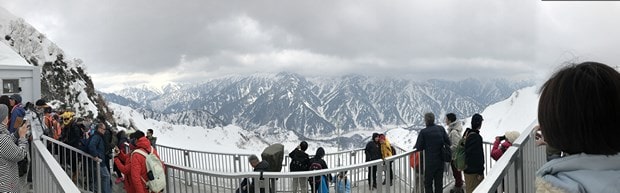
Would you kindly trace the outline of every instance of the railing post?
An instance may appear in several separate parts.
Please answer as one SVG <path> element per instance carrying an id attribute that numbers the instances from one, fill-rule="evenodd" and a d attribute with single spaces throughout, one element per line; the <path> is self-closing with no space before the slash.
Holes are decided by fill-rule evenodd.
<path id="1" fill-rule="evenodd" d="M 237 172 L 239 172 L 240 168 L 241 170 L 240 165 L 240 156 L 237 154 L 233 156 L 234 170 L 235 174 Z"/>
<path id="2" fill-rule="evenodd" d="M 184 157 L 185 165 L 186 167 L 191 168 L 191 164 L 190 160 L 189 151 L 185 150 L 184 151 Z M 185 172 L 186 179 L 186 183 L 188 186 L 192 186 L 192 181 L 191 174 Z"/>
<path id="3" fill-rule="evenodd" d="M 97 174 L 96 179 L 98 179 L 97 182 L 97 186 L 98 192 L 101 192 L 102 188 L 101 183 L 102 179 L 101 178 L 101 167 L 100 169 L 101 165 L 101 161 L 95 161 L 97 162 L 96 171 Z"/>

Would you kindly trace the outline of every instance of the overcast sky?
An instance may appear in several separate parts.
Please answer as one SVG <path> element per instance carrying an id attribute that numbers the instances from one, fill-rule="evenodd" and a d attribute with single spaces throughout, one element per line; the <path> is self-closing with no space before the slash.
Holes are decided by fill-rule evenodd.
<path id="1" fill-rule="evenodd" d="M 395 76 L 419 79 L 508 78 L 513 79 L 544 78 L 566 60 L 593 60 L 620 66 L 620 4 L 612 2 L 544 2 L 533 0 L 424 0 L 397 0 L 375 1 L 346 0 L 340 1 L 323 0 L 307 1 L 223 1 L 201 0 L 191 1 L 113 0 L 99 1 L 71 0 L 59 1 L 25 0 L 16 1 L 2 0 L 0 5 L 33 25 L 63 49 L 71 57 L 82 58 L 98 90 L 112 90 L 139 83 L 159 84 L 169 81 L 197 81 L 235 74 L 289 71 L 311 76 L 324 75 L 335 76 L 352 73 L 375 76 Z"/>

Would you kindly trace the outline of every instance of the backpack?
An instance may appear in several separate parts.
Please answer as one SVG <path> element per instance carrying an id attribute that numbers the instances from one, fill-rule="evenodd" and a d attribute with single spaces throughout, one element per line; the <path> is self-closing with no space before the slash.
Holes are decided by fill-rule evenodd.
<path id="1" fill-rule="evenodd" d="M 312 161 L 309 166 L 308 170 L 311 171 L 315 170 L 319 170 L 323 169 L 321 163 L 320 165 L 319 161 Z M 308 180 L 311 185 L 315 185 L 320 183 L 321 179 L 321 176 L 316 176 L 312 177 L 309 177 Z"/>
<path id="2" fill-rule="evenodd" d="M 59 121 L 55 120 L 52 116 L 49 116 L 45 117 L 45 125 L 47 126 L 50 133 L 50 137 L 55 138 L 53 139 L 59 140 L 60 137 L 62 132 L 62 128 L 58 122 Z"/>
<path id="3" fill-rule="evenodd" d="M 463 171 L 466 167 L 465 158 L 465 149 L 464 145 L 465 143 L 466 137 L 464 137 L 459 140 L 457 147 L 456 147 L 452 157 L 454 164 L 455 168 L 459 171 Z"/>
<path id="4" fill-rule="evenodd" d="M 160 159 L 153 153 L 154 150 L 152 146 L 149 155 L 141 149 L 136 149 L 131 153 L 137 153 L 143 155 L 145 158 L 148 180 L 142 179 L 148 187 L 149 191 L 154 192 L 160 192 L 164 190 L 166 186 L 166 178 L 164 170 L 163 165 Z"/>
<path id="5" fill-rule="evenodd" d="M 300 156 L 292 157 L 291 158 L 292 160 L 290 166 L 290 170 L 293 171 L 304 171 L 308 170 L 309 166 L 308 161 L 309 163 L 309 159 L 307 155 L 305 157 L 301 158 Z"/>
<path id="6" fill-rule="evenodd" d="M 443 144 L 441 149 L 442 159 L 445 162 L 451 162 L 453 154 L 450 148 L 450 142 L 448 141 L 444 141 L 444 144 Z M 444 132 L 442 132 L 444 136 L 444 138 L 447 138 L 447 134 Z"/>
<path id="7" fill-rule="evenodd" d="M 329 193 L 329 186 L 327 180 L 325 176 L 321 176 L 320 181 L 319 191 L 317 192 L 322 193 Z"/>
<path id="8" fill-rule="evenodd" d="M 415 168 L 413 169 L 418 169 L 420 165 L 421 162 L 420 157 L 420 152 L 415 152 L 409 155 L 410 163 L 410 167 Z"/>

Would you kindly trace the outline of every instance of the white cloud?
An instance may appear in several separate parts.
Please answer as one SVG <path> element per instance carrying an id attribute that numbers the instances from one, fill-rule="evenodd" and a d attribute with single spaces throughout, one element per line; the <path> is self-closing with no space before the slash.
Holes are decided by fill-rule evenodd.
<path id="1" fill-rule="evenodd" d="M 224 2 L 191 0 L 179 2 L 125 1 L 82 1 L 42 2 L 34 0 L 4 2 L 0 4 L 30 22 L 46 34 L 71 56 L 83 59 L 97 85 L 126 85 L 135 82 L 150 82 L 198 80 L 232 74 L 289 71 L 307 75 L 338 75 L 355 73 L 369 75 L 394 76 L 406 76 L 420 79 L 431 78 L 458 79 L 467 77 L 502 78 L 520 79 L 546 76 L 563 62 L 574 58 L 589 59 L 611 64 L 620 64 L 620 55 L 615 53 L 620 42 L 620 26 L 616 25 L 620 16 L 620 3 L 509 1 L 484 0 L 475 2 L 454 0 L 422 1 L 395 0 L 387 2 L 362 2 L 351 0 L 326 3 L 322 2 L 228 1 Z"/>

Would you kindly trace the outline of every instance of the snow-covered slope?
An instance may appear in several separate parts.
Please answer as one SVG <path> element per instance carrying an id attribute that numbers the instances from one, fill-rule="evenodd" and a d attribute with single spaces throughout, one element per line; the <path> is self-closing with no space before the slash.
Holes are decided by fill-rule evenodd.
<path id="1" fill-rule="evenodd" d="M 539 99 L 538 88 L 539 87 L 534 86 L 530 87 L 527 87 L 514 92 L 509 98 L 505 100 L 492 105 L 486 108 L 481 114 L 484 118 L 483 124 L 481 130 L 481 135 L 483 136 L 483 140 L 493 142 L 495 137 L 502 135 L 507 131 L 517 131 L 521 132 L 527 128 L 531 123 L 537 119 L 537 111 Z M 470 128 L 470 119 L 468 119 L 466 126 Z"/>
<path id="2" fill-rule="evenodd" d="M 9 45 L 4 44 L 0 44 L 0 65 L 9 65 L 26 66 L 30 66 L 25 60 L 8 46 Z"/>
<path id="3" fill-rule="evenodd" d="M 44 35 L 24 20 L 12 14 L 0 6 L 0 44 L 4 44 L 0 50 L 0 57 L 9 56 L 13 58 L 11 63 L 18 62 L 22 65 L 32 65 L 42 67 L 41 82 L 41 96 L 49 101 L 56 101 L 62 104 L 60 106 L 76 113 L 77 116 L 95 118 L 99 113 L 103 114 L 109 118 L 108 108 L 102 98 L 94 92 L 94 86 L 90 78 L 85 72 L 84 62 L 77 58 L 71 58 L 61 49 Z M 22 59 L 14 58 L 15 55 L 19 56 Z M 107 119 L 111 122 L 114 120 Z"/>
<path id="4" fill-rule="evenodd" d="M 119 105 L 111 102 L 108 106 L 114 111 L 114 117 L 119 125 L 119 129 L 123 130 L 129 128 L 138 129 L 144 131 L 150 129 L 154 129 L 154 135 L 158 137 L 158 144 L 186 149 L 202 151 L 228 153 L 251 153 L 258 154 L 270 144 L 277 143 L 282 143 L 285 147 L 285 151 L 288 152 L 295 148 L 301 140 L 293 131 L 276 130 L 264 131 L 265 135 L 260 135 L 256 133 L 258 132 L 245 130 L 240 127 L 232 125 L 221 127 L 209 128 L 205 128 L 197 126 L 177 125 L 148 118 L 138 111 L 128 107 Z M 308 141 L 309 145 L 308 153 L 313 152 L 319 147 L 324 147 L 328 153 L 337 151 L 337 145 L 331 142 L 315 141 Z"/>
<path id="5" fill-rule="evenodd" d="M 481 130 L 481 134 L 484 141 L 493 142 L 495 137 L 502 135 L 507 131 L 518 131 L 522 133 L 537 117 L 537 111 L 539 96 L 537 86 L 531 86 L 516 91 L 507 99 L 491 105 L 486 108 L 481 114 L 484 118 Z M 403 148 L 412 149 L 415 144 L 417 137 L 417 132 L 408 130 L 402 128 L 398 128 L 386 132 L 391 142 Z M 471 116 L 459 121 L 465 122 L 463 132 L 467 127 L 471 127 Z M 439 120 L 443 120 L 445 115 L 437 116 Z M 445 123 L 437 123 L 445 127 Z"/>

